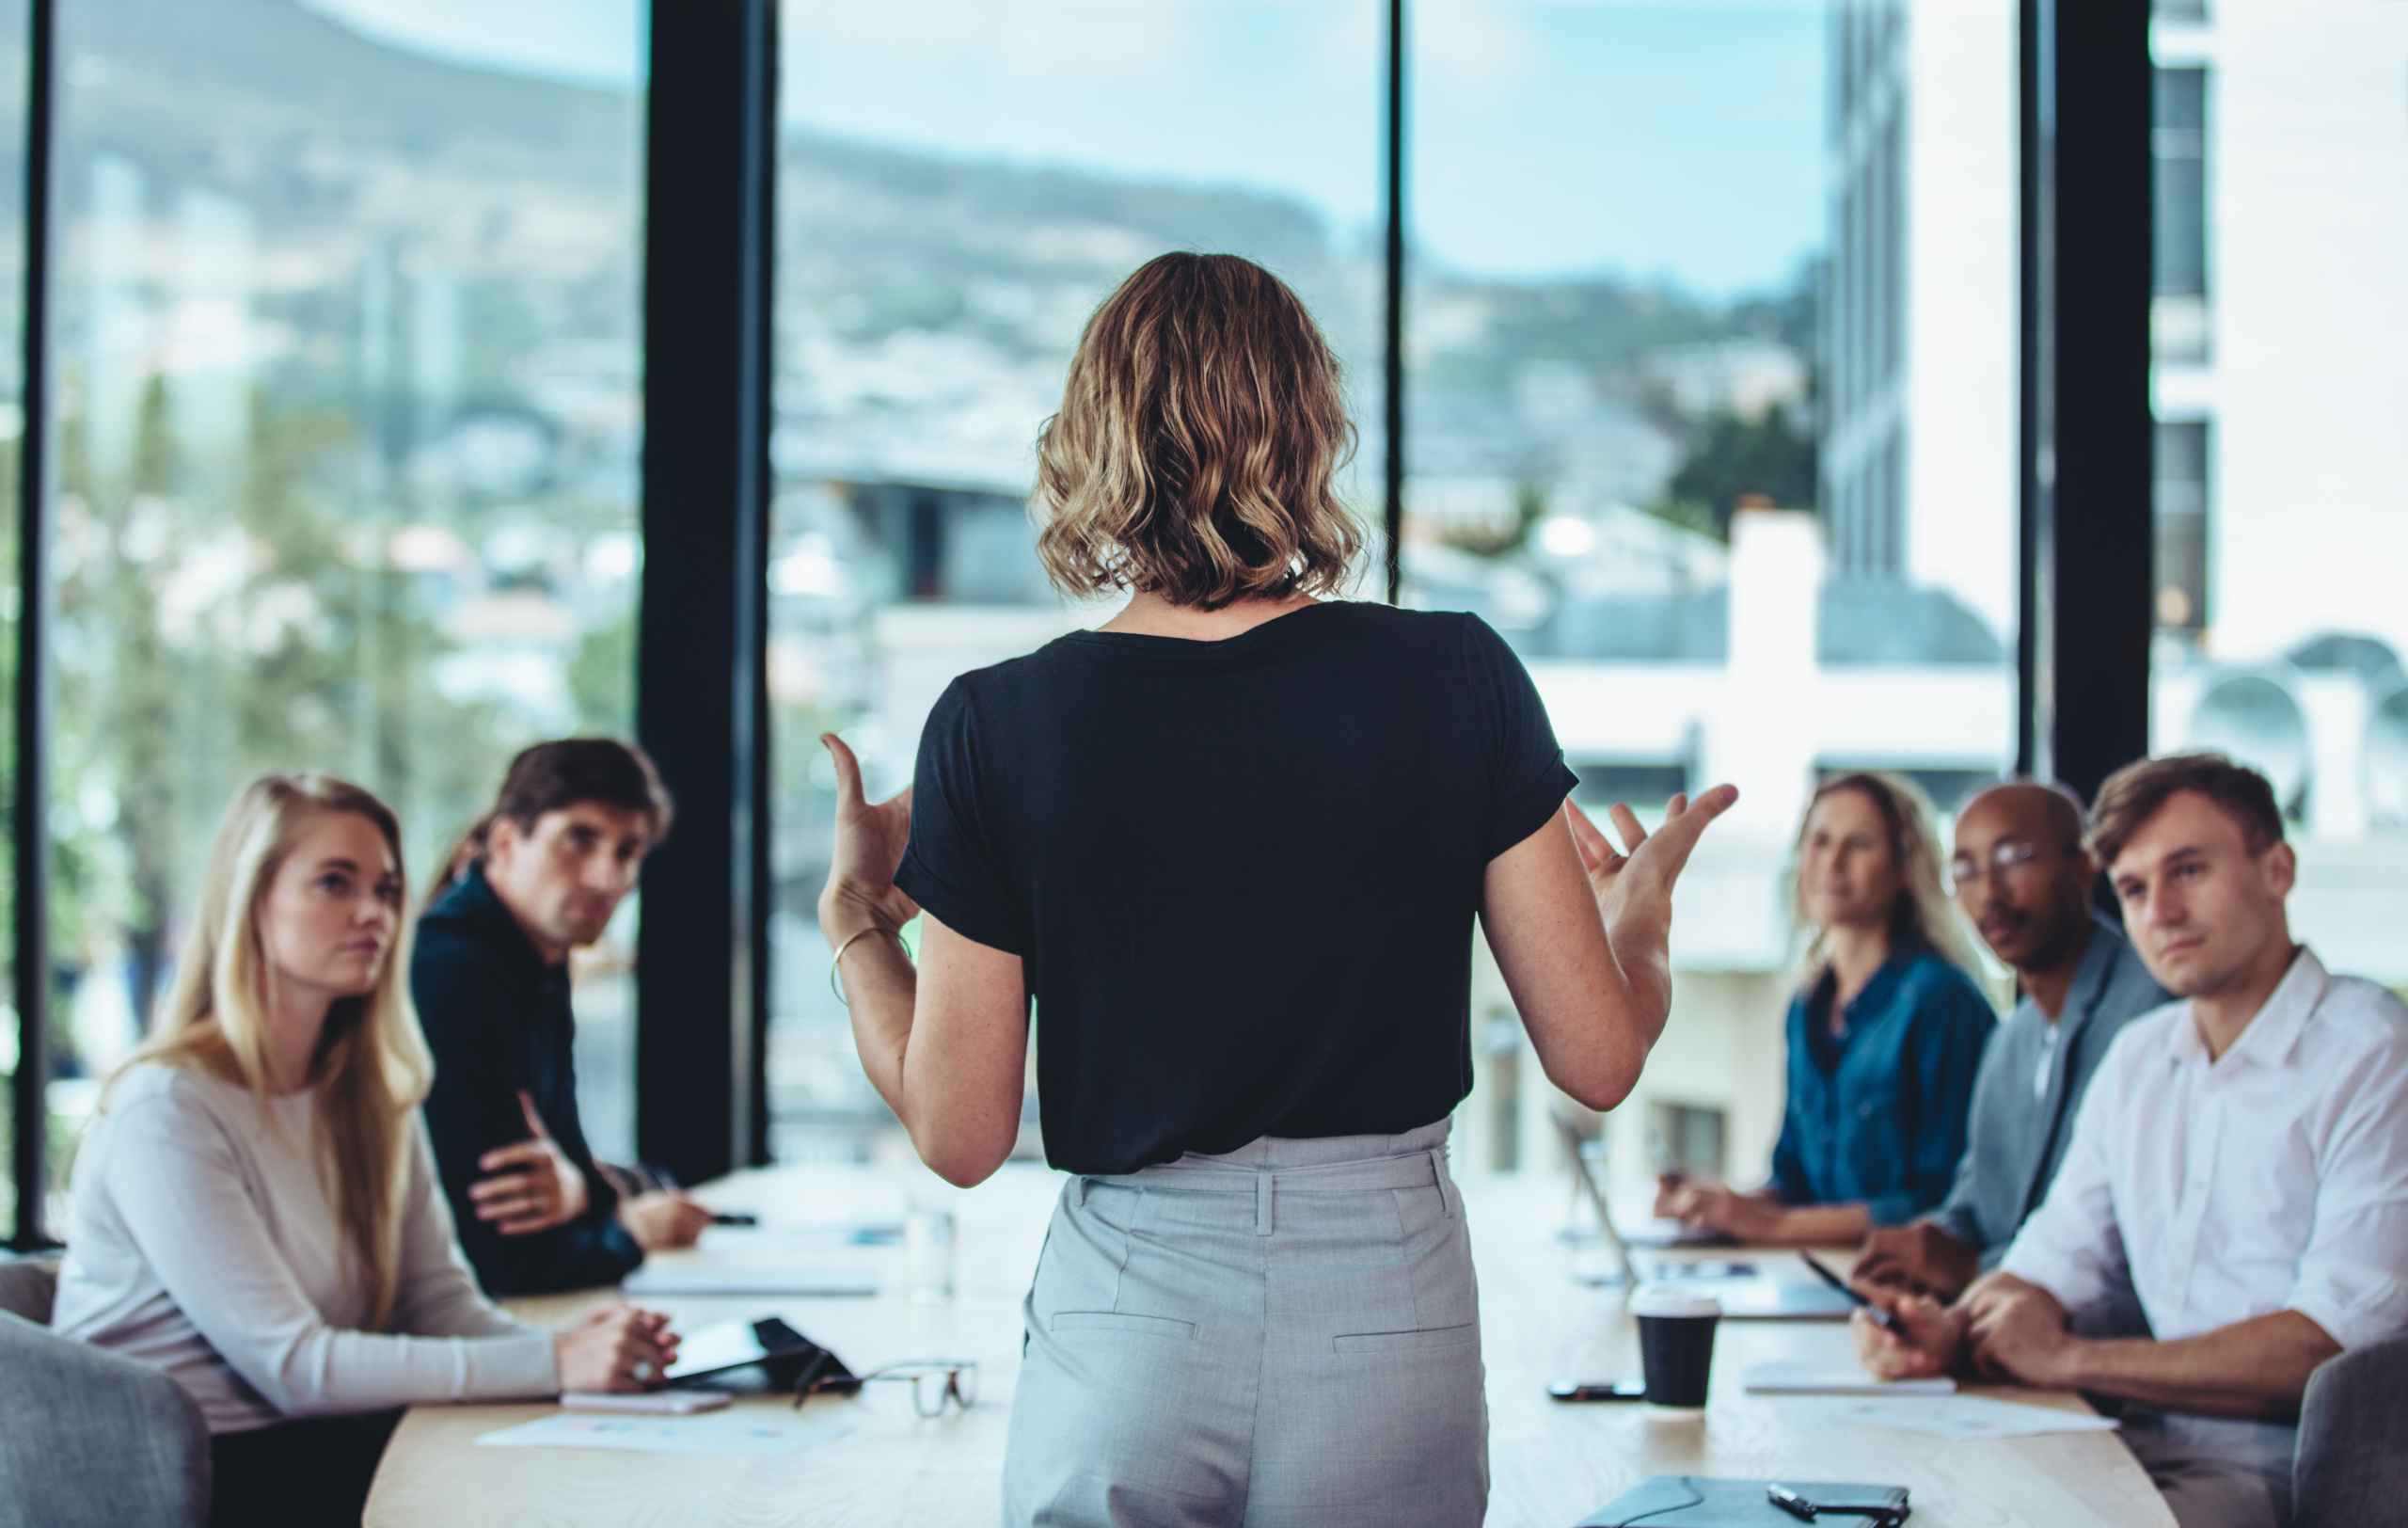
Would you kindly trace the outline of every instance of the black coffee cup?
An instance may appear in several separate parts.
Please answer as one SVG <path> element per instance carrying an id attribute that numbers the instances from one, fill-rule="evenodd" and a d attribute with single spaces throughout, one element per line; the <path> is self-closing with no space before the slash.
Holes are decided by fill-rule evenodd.
<path id="1" fill-rule="evenodd" d="M 1678 1290 L 1642 1286 L 1634 1292 L 1627 1307 L 1637 1319 L 1647 1402 L 1667 1408 L 1700 1409 L 1706 1405 L 1715 1335 L 1721 1310 L 1715 1299 Z"/>

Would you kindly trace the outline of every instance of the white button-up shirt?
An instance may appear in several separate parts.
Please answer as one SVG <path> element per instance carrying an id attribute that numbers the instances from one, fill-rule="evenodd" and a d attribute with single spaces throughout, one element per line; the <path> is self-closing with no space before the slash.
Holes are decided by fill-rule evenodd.
<path id="1" fill-rule="evenodd" d="M 2096 1301 L 2129 1276 L 2158 1340 L 2179 1340 L 2288 1308 L 2306 1315 L 2347 1349 L 2408 1329 L 2408 1006 L 2381 985 L 2332 975 L 2304 947 L 2265 1005 L 2220 1059 L 2210 1060 L 2188 1001 L 2177 1001 L 2131 1022 L 2104 1057 L 2081 1108 L 2067 1156 L 2047 1198 L 2019 1233 L 2001 1268 L 2046 1289 L 2070 1311 Z"/>

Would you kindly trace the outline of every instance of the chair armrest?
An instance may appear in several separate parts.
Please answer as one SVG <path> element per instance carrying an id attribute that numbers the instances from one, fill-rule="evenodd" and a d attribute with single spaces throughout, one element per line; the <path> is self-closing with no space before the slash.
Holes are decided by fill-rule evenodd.
<path id="1" fill-rule="evenodd" d="M 211 1489 L 209 1432 L 196 1404 L 166 1373 L 117 1353 L 54 1334 L 15 1315 L 0 1313 L 0 1371 L 9 1377 L 0 1388 L 0 1477 L 10 1484 L 0 1495 L 0 1528 L 109 1528 L 133 1522 L 202 1528 L 208 1518 Z"/>
<path id="2" fill-rule="evenodd" d="M 2392 1520 L 2408 1495 L 2408 1333 L 2337 1355 L 2312 1374 L 2304 1397 L 2294 1472 L 2293 1528 L 2340 1528 Z"/>
<path id="3" fill-rule="evenodd" d="M 56 1289 L 58 1260 L 55 1256 L 32 1256 L 8 1257 L 0 1254 L 0 1313 L 15 1315 L 37 1326 L 47 1326 L 50 1320 Z"/>

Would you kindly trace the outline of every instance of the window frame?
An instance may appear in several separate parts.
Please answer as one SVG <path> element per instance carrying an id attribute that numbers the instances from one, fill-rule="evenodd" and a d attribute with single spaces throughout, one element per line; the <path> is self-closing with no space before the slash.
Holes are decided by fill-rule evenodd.
<path id="1" fill-rule="evenodd" d="M 637 731 L 681 804 L 681 827 L 648 863 L 637 979 L 638 1149 L 692 1182 L 768 1160 L 769 727 L 766 675 L 772 206 L 777 133 L 777 0 L 710 0 L 650 7 L 644 307 L 643 566 L 637 661 Z M 2018 768 L 2091 792 L 2112 768 L 2146 753 L 2152 597 L 2148 326 L 2151 295 L 2149 0 L 2019 0 L 2020 354 L 2018 686 Z M 50 268 L 56 0 L 29 0 L 24 402 L 15 700 L 13 985 L 19 1031 L 11 1168 L 20 1191 L 10 1245 L 22 1250 L 55 1245 L 45 1221 L 48 937 L 52 591 Z M 1386 598 L 1398 599 L 1404 462 L 1405 2 L 1385 6 L 1384 469 Z"/>

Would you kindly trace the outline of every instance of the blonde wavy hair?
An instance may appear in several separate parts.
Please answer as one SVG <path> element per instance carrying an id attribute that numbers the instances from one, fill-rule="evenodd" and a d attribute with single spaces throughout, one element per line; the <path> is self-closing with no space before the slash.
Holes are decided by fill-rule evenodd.
<path id="1" fill-rule="evenodd" d="M 1811 797 L 1794 846 L 1789 879 L 1793 927 L 1809 932 L 1800 963 L 1806 986 L 1818 982 L 1829 963 L 1824 929 L 1813 923 L 1807 907 L 1802 872 L 1803 850 L 1816 805 L 1840 791 L 1856 791 L 1871 802 L 1882 819 L 1899 884 L 1889 929 L 1893 949 L 1915 946 L 1929 949 L 1971 975 L 1982 969 L 1966 938 L 1941 870 L 1944 862 L 1934 822 L 1936 814 L 1925 795 L 1910 779 L 1885 772 L 1862 771 L 1840 774 L 1821 783 Z"/>
<path id="2" fill-rule="evenodd" d="M 202 1069 L 249 1090 L 264 1107 L 269 1092 L 266 985 L 272 974 L 258 922 L 261 903 L 277 872 L 309 825 L 329 814 L 359 815 L 377 827 L 391 852 L 397 876 L 404 875 L 400 826 L 392 810 L 369 791 L 325 773 L 270 773 L 250 783 L 230 803 L 213 842 L 194 923 L 149 1042 L 129 1060 Z M 407 993 L 408 927 L 403 923 L 370 992 L 332 1003 L 311 1066 L 320 1147 L 333 1170 L 338 1209 L 346 1243 L 371 1296 L 371 1329 L 381 1329 L 390 1317 L 398 1277 L 398 1208 L 412 1115 L 432 1084 L 433 1064 Z M 407 906 L 405 879 L 395 908 Z"/>
<path id="3" fill-rule="evenodd" d="M 1337 358 L 1302 301 L 1272 273 L 1238 256 L 1175 253 L 1159 257 L 1133 273 L 1089 319 L 1069 369 L 1062 408 L 1041 430 L 1032 515 L 1038 524 L 1038 553 L 1056 589 L 1079 598 L 1124 589 L 1156 593 L 1177 605 L 1212 611 L 1240 600 L 1342 591 L 1363 547 L 1363 533 L 1333 486 L 1355 445 Z"/>

